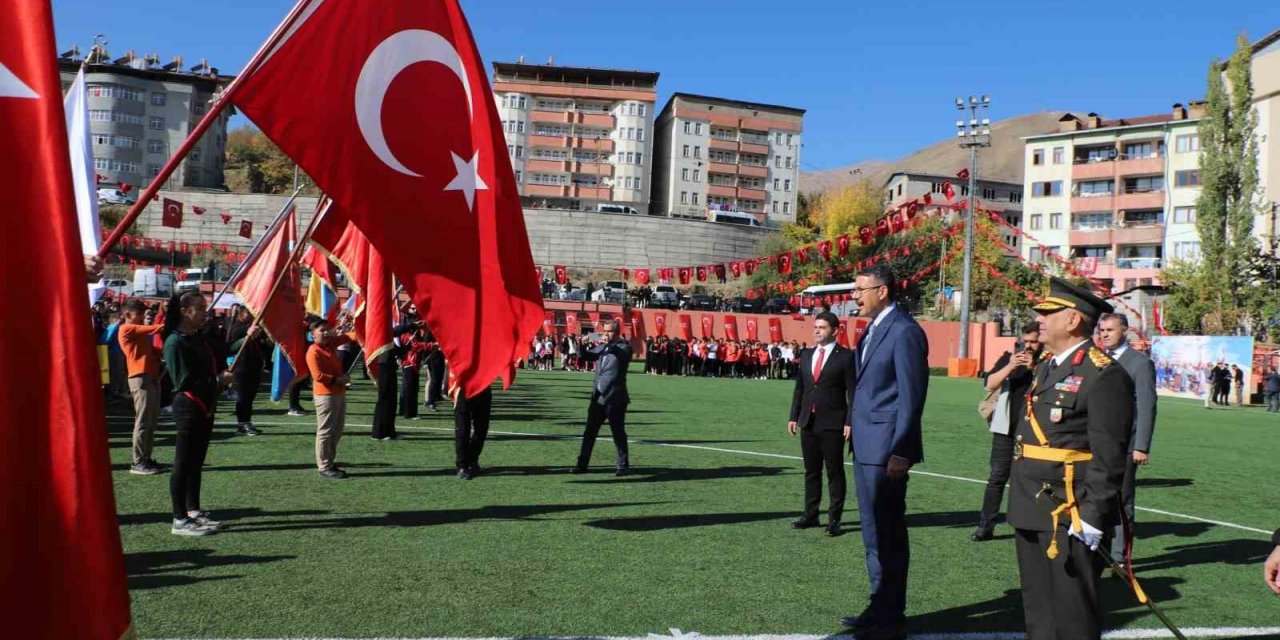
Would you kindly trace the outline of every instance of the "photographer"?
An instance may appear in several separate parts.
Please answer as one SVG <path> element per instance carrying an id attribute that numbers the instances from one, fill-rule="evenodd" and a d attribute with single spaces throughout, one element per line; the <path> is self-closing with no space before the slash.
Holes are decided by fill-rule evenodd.
<path id="1" fill-rule="evenodd" d="M 996 361 L 986 379 L 985 387 L 987 391 L 998 391 L 998 398 L 989 420 L 989 429 L 992 434 L 989 475 L 977 527 L 969 537 L 973 542 L 992 540 L 995 522 L 1003 497 L 1005 485 L 1009 479 L 1014 447 L 1014 428 L 1025 411 L 1026 394 L 1034 378 L 1033 372 L 1043 350 L 1040 341 L 1039 325 L 1033 321 L 1022 326 L 1020 339 L 1014 354 L 1006 352 Z"/>

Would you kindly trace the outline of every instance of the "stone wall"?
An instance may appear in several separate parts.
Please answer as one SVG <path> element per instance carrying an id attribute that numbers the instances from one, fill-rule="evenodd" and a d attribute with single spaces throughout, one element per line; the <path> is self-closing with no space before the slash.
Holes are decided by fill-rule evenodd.
<path id="1" fill-rule="evenodd" d="M 559 210 L 525 209 L 525 218 L 534 260 L 539 265 L 561 264 L 582 268 L 647 267 L 698 265 L 752 257 L 768 232 L 762 229 L 698 221 L 634 215 Z M 287 198 L 279 195 L 217 193 L 192 191 L 161 191 L 159 201 L 151 203 L 140 217 L 137 227 L 142 236 L 166 241 L 227 243 L 232 250 L 247 251 L 265 230 Z M 184 222 L 181 230 L 161 226 L 161 203 L 166 196 L 184 203 Z M 317 202 L 315 197 L 300 197 L 297 201 L 300 230 L 309 221 Z M 254 226 L 253 239 L 248 241 L 237 234 L 243 219 L 251 220 Z M 191 210 L 192 205 L 206 208 L 204 215 L 195 215 Z M 219 214 L 225 211 L 233 216 L 225 225 Z"/>

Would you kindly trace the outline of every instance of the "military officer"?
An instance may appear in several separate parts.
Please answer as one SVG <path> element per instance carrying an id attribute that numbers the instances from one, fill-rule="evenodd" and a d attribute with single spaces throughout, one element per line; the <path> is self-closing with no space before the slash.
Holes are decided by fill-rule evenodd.
<path id="1" fill-rule="evenodd" d="M 1126 371 L 1090 340 L 1099 316 L 1114 310 L 1089 290 L 1052 277 L 1048 296 L 1037 306 L 1041 340 L 1048 351 L 1039 364 L 1017 429 L 1008 513 L 1009 522 L 1015 529 L 1027 637 L 1032 640 L 1101 638 L 1101 608 L 1099 584 L 1105 558 L 1096 552 L 1106 532 L 1117 520 L 1134 409 L 1134 385 Z"/>

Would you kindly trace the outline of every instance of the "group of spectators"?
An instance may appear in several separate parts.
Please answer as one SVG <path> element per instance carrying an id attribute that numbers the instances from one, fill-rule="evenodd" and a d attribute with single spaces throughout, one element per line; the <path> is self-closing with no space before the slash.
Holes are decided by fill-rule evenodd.
<path id="1" fill-rule="evenodd" d="M 645 338 L 645 372 L 650 374 L 755 379 L 790 379 L 794 377 L 802 348 L 808 347 L 795 341 L 785 342 L 738 341 L 709 338 L 694 338 L 690 340 L 661 336 Z"/>

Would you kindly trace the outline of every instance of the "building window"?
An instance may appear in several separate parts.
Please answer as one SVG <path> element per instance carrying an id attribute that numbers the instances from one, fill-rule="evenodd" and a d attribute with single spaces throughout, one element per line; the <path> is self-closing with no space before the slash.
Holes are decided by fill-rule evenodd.
<path id="1" fill-rule="evenodd" d="M 642 117 L 646 115 L 646 105 L 643 103 L 638 103 L 638 115 Z"/>
<path id="2" fill-rule="evenodd" d="M 1008 195 L 1008 201 L 1011 203 L 1021 203 L 1023 199 L 1022 192 L 1012 191 Z"/>
<path id="3" fill-rule="evenodd" d="M 1061 229 L 1062 223 L 1062 213 L 1050 213 L 1049 216 L 1049 228 L 1054 230 Z"/>
<path id="4" fill-rule="evenodd" d="M 690 145 L 683 145 L 683 157 L 690 157 Z"/>
<path id="5" fill-rule="evenodd" d="M 775 168 L 782 168 L 782 157 L 780 156 L 775 156 Z"/>
<path id="6" fill-rule="evenodd" d="M 781 145 L 783 144 L 783 132 L 777 132 L 775 138 L 776 144 Z M 775 205 L 774 213 L 777 213 Z"/>
<path id="7" fill-rule="evenodd" d="M 190 156 L 193 161 L 200 161 L 201 157 L 201 151 L 199 146 L 192 148 L 191 153 L 190 151 Z"/>
<path id="8" fill-rule="evenodd" d="M 790 203 L 788 202 L 784 202 L 783 205 L 783 214 L 789 214 L 790 212 Z"/>
<path id="9" fill-rule="evenodd" d="M 1053 164 L 1058 165 L 1063 163 L 1065 155 L 1065 147 L 1054 147 L 1052 151 L 1052 160 Z"/>
<path id="10" fill-rule="evenodd" d="M 151 139 L 147 141 L 147 151 L 150 153 L 163 153 L 165 150 L 165 141 L 158 139 Z"/>
<path id="11" fill-rule="evenodd" d="M 688 192 L 686 191 L 682 191 L 680 196 L 680 200 L 681 204 L 687 204 L 688 202 Z"/>
<path id="12" fill-rule="evenodd" d="M 1032 185 L 1032 197 L 1051 197 L 1061 195 L 1061 181 L 1047 181 L 1045 182 L 1034 182 Z"/>
<path id="13" fill-rule="evenodd" d="M 694 146 L 694 150 L 693 157 L 696 158 L 701 158 L 701 147 L 699 146 Z"/>
<path id="14" fill-rule="evenodd" d="M 996 190 L 992 188 L 982 188 L 982 198 L 990 200 L 994 200 L 996 197 Z"/>
<path id="15" fill-rule="evenodd" d="M 696 182 L 700 182 L 700 170 L 694 168 L 693 173 L 693 181 Z"/>
<path id="16" fill-rule="evenodd" d="M 1193 206 L 1174 207 L 1174 223 L 1195 223 L 1196 219 L 1197 207 Z"/>
<path id="17" fill-rule="evenodd" d="M 791 169 L 792 167 L 792 157 L 789 156 L 785 158 L 785 168 L 787 169 Z"/>
<path id="18" fill-rule="evenodd" d="M 689 181 L 690 169 L 684 167 L 681 171 L 681 181 Z"/>
<path id="19" fill-rule="evenodd" d="M 1113 194 L 1115 183 L 1111 180 L 1097 180 L 1093 181 L 1078 182 L 1076 196 L 1081 197 L 1109 196 Z"/>
<path id="20" fill-rule="evenodd" d="M 515 157 L 518 159 L 523 158 L 523 145 L 517 145 L 515 151 Z"/>
<path id="21" fill-rule="evenodd" d="M 695 123 L 695 135 L 701 136 L 702 134 L 702 124 L 700 123 Z"/>
<path id="22" fill-rule="evenodd" d="M 791 191 L 791 180 L 789 179 L 785 179 L 784 182 L 784 191 Z"/>
<path id="23" fill-rule="evenodd" d="M 1198 170 L 1184 170 L 1175 172 L 1175 183 L 1176 187 L 1197 187 L 1201 185 L 1200 175 Z"/>
<path id="24" fill-rule="evenodd" d="M 961 195 L 964 196 L 968 196 L 969 194 L 969 188 L 967 183 L 962 183 L 961 186 Z"/>
<path id="25" fill-rule="evenodd" d="M 685 121 L 683 126 L 684 134 L 692 134 L 692 122 Z"/>
<path id="26" fill-rule="evenodd" d="M 165 130 L 165 118 L 161 116 L 151 116 L 149 122 L 149 129 L 154 130 Z"/>
<path id="27" fill-rule="evenodd" d="M 1031 214 L 1029 218 L 1029 228 L 1032 230 L 1040 230 L 1042 227 L 1042 222 L 1043 218 L 1042 214 Z"/>
<path id="28" fill-rule="evenodd" d="M 517 183 L 522 182 L 522 171 L 520 170 L 515 170 L 515 179 Z"/>
<path id="29" fill-rule="evenodd" d="M 644 141 L 644 136 L 645 136 L 643 127 L 637 129 L 637 138 L 635 138 L 639 141 Z"/>
<path id="30" fill-rule="evenodd" d="M 1147 177 L 1131 178 L 1125 179 L 1125 193 L 1154 193 L 1163 192 L 1165 188 L 1164 176 L 1149 176 Z"/>
<path id="31" fill-rule="evenodd" d="M 780 190 L 781 188 L 781 179 L 779 178 L 774 178 L 773 183 L 773 189 L 776 190 Z"/>
<path id="32" fill-rule="evenodd" d="M 1198 134 L 1177 135 L 1176 139 L 1176 153 L 1198 152 L 1200 148 L 1200 142 Z"/>
<path id="33" fill-rule="evenodd" d="M 778 201 L 774 200 L 772 203 L 772 213 L 775 214 L 779 213 Z M 779 134 L 779 139 L 781 136 L 781 134 Z"/>
<path id="34" fill-rule="evenodd" d="M 1199 258 L 1200 252 L 1200 241 L 1186 241 L 1184 242 L 1175 242 L 1173 246 L 1173 258 L 1179 260 L 1194 260 Z"/>
<path id="35" fill-rule="evenodd" d="M 1033 166 L 1039 166 L 1044 164 L 1044 149 L 1034 149 L 1032 152 L 1032 162 Z"/>
<path id="36" fill-rule="evenodd" d="M 788 133 L 786 136 L 786 142 L 787 146 L 792 146 L 793 144 L 793 134 Z"/>
<path id="37" fill-rule="evenodd" d="M 160 165 L 156 164 L 148 164 L 146 174 L 148 178 L 153 178 L 159 175 L 161 169 Z"/>
<path id="38" fill-rule="evenodd" d="M 699 195 L 696 191 L 691 194 L 691 201 L 693 205 L 698 205 L 699 203 Z"/>

